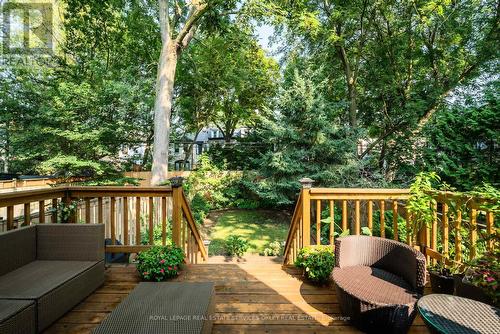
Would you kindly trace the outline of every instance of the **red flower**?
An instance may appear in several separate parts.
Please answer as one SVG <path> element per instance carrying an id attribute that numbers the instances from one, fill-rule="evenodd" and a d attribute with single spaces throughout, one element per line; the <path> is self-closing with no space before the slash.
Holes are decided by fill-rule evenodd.
<path id="1" fill-rule="evenodd" d="M 164 269 L 163 268 L 159 271 L 163 274 L 164 273 Z"/>
<path id="2" fill-rule="evenodd" d="M 168 270 L 172 270 L 172 267 L 170 266 L 169 265 Z"/>
<path id="3" fill-rule="evenodd" d="M 179 268 L 176 266 L 174 266 L 174 270 L 177 270 Z"/>
<path id="4" fill-rule="evenodd" d="M 160 264 L 164 264 L 165 262 L 165 261 L 163 258 L 161 261 L 160 259 Z"/>
<path id="5" fill-rule="evenodd" d="M 148 275 L 148 272 L 143 272 L 143 275 Z"/>

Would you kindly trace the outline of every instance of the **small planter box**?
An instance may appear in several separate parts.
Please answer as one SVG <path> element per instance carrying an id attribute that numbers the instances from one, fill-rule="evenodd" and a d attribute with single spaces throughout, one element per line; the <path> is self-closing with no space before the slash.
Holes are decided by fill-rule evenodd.
<path id="1" fill-rule="evenodd" d="M 493 301 L 491 299 L 483 290 L 476 286 L 469 283 L 465 280 L 463 275 L 454 275 L 455 287 L 455 295 L 482 302 L 488 304 L 493 305 Z"/>
<path id="2" fill-rule="evenodd" d="M 453 293 L 454 295 L 454 284 L 455 284 L 453 276 L 446 276 L 440 275 L 436 272 L 432 271 L 429 271 L 430 278 L 431 284 L 431 289 L 433 293 L 448 294 L 452 295 Z"/>

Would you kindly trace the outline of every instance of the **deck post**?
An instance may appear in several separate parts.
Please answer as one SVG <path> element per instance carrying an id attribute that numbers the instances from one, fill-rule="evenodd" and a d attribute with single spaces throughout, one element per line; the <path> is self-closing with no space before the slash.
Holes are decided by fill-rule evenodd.
<path id="1" fill-rule="evenodd" d="M 299 181 L 302 185 L 301 195 L 302 197 L 302 238 L 303 238 L 302 242 L 302 246 L 305 247 L 310 246 L 311 233 L 310 232 L 310 222 L 311 218 L 310 205 L 310 190 L 314 182 L 315 181 L 309 178 L 303 178 Z"/>
<path id="2" fill-rule="evenodd" d="M 182 247 L 181 242 L 181 232 L 182 210 L 182 199 L 183 193 L 182 195 L 183 190 L 182 186 L 183 182 L 183 177 L 174 177 L 169 180 L 171 181 L 173 206 L 172 213 L 172 222 L 173 220 L 172 229 L 172 235 L 173 243 L 179 247 Z"/>

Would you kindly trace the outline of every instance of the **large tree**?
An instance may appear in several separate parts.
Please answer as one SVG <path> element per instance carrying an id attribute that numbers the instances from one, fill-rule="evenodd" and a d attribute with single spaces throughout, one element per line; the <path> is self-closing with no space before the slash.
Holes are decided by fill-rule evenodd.
<path id="1" fill-rule="evenodd" d="M 205 22 L 209 28 L 216 27 L 236 6 L 237 0 L 224 1 L 220 0 L 158 0 L 159 23 L 161 35 L 162 47 L 158 62 L 158 68 L 156 82 L 154 112 L 154 142 L 152 176 L 151 184 L 160 184 L 168 178 L 168 157 L 169 139 L 171 124 L 171 116 L 174 93 L 175 75 L 178 61 L 181 54 L 188 46 L 200 25 Z"/>
<path id="2" fill-rule="evenodd" d="M 153 102 L 151 95 L 154 85 L 155 65 L 159 49 L 159 29 L 150 12 L 152 7 L 142 2 L 117 0 L 109 1 L 80 1 L 66 0 L 64 8 L 64 15 L 61 23 L 65 38 L 58 41 L 57 49 L 50 66 L 42 62 L 29 67 L 12 65 L 2 69 L 2 84 L 7 87 L 0 92 L 0 122 L 3 126 L 2 134 L 8 144 L 5 148 L 9 169 L 14 172 L 29 173 L 63 173 L 69 175 L 96 175 L 120 168 L 119 153 L 123 147 L 141 145 L 153 126 L 151 114 Z"/>
<path id="3" fill-rule="evenodd" d="M 352 128 L 365 133 L 371 143 L 360 152 L 360 157 L 371 156 L 386 173 L 388 180 L 394 179 L 394 172 L 401 159 L 410 159 L 421 130 L 446 99 L 462 84 L 477 77 L 498 60 L 498 33 L 500 6 L 498 1 L 490 0 L 461 1 L 439 0 L 404 1 L 382 1 L 364 0 L 348 1 L 303 0 L 291 2 L 287 1 L 277 2 L 289 9 L 281 22 L 286 22 L 288 55 L 313 55 L 319 64 L 329 64 L 324 74 L 328 77 L 332 98 L 346 102 L 346 120 Z M 302 43 L 294 43 L 298 38 Z"/>
<path id="4" fill-rule="evenodd" d="M 230 141 L 238 126 L 252 127 L 259 116 L 267 113 L 269 108 L 279 80 L 279 66 L 272 58 L 268 58 L 265 53 L 259 46 L 249 30 L 234 25 L 222 33 L 214 34 L 193 43 L 182 59 L 178 72 L 176 108 L 186 130 L 192 133 L 198 133 L 204 126 L 213 125 L 217 126 L 222 133 L 226 142 Z"/>

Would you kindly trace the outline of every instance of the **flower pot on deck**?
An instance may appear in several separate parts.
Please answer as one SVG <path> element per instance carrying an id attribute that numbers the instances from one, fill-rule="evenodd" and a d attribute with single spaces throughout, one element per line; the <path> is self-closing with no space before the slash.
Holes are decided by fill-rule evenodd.
<path id="1" fill-rule="evenodd" d="M 455 295 L 482 302 L 488 304 L 493 305 L 493 302 L 489 296 L 480 288 L 468 282 L 464 277 L 464 275 L 454 275 L 455 285 Z"/>
<path id="2" fill-rule="evenodd" d="M 433 293 L 448 294 L 453 294 L 454 292 L 454 277 L 452 276 L 447 276 L 441 275 L 437 272 L 431 271 L 429 271 L 431 285 L 431 289 Z"/>

